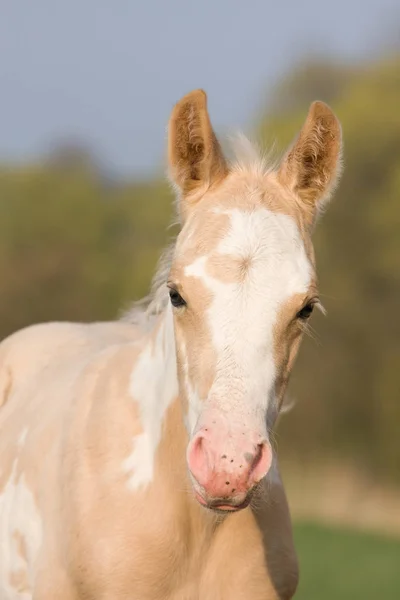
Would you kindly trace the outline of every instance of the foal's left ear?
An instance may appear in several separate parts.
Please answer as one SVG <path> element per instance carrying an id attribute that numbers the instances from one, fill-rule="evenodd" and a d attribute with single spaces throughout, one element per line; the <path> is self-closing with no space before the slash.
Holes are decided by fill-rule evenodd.
<path id="1" fill-rule="evenodd" d="M 342 147 L 340 123 L 329 106 L 322 102 L 314 102 L 311 106 L 305 122 L 296 141 L 285 157 L 279 169 L 278 176 L 281 183 L 295 193 L 300 200 L 300 205 L 303 209 L 306 221 L 311 225 L 315 222 L 316 218 L 329 199 L 338 181 L 341 169 L 341 153 Z"/>
<path id="2" fill-rule="evenodd" d="M 168 132 L 168 154 L 170 174 L 171 178 L 181 191 L 183 196 L 182 201 L 190 203 L 190 199 L 185 199 L 189 194 L 201 188 L 206 187 L 224 178 L 228 172 L 228 168 L 218 141 L 212 127 L 207 108 L 207 96 L 203 90 L 196 90 L 184 96 L 175 106 L 170 117 Z"/>

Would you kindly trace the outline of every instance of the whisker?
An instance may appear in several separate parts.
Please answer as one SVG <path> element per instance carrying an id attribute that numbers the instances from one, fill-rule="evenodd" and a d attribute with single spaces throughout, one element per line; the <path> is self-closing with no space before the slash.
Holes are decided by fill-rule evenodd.
<path id="1" fill-rule="evenodd" d="M 310 338 L 319 346 L 322 346 L 321 341 L 317 332 L 309 323 L 306 323 L 302 324 L 302 329 L 305 334 Z"/>

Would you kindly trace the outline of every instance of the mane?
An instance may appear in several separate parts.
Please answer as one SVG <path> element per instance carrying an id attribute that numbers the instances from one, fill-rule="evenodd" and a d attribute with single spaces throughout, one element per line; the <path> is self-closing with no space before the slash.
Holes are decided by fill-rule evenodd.
<path id="1" fill-rule="evenodd" d="M 169 298 L 166 283 L 173 259 L 175 250 L 177 235 L 174 239 L 164 250 L 158 262 L 156 270 L 151 282 L 150 291 L 145 297 L 135 302 L 122 316 L 122 320 L 141 327 L 142 329 L 147 330 L 151 328 L 155 318 L 165 310 Z M 230 138 L 230 148 L 233 153 L 233 158 L 229 160 L 230 171 L 243 174 L 251 174 L 257 177 L 264 175 L 276 168 L 276 162 L 272 158 L 274 147 L 268 152 L 262 151 L 256 142 L 252 141 L 240 132 Z M 180 220 L 177 216 L 179 211 L 175 210 L 175 215 L 170 227 L 180 224 Z"/>
<path id="2" fill-rule="evenodd" d="M 171 266 L 174 254 L 176 242 L 176 238 L 162 253 L 157 265 L 156 271 L 152 279 L 149 294 L 135 302 L 122 317 L 122 320 L 137 325 L 146 330 L 150 328 L 156 316 L 162 313 L 166 308 L 168 301 L 168 296 L 166 284 L 167 279 Z"/>

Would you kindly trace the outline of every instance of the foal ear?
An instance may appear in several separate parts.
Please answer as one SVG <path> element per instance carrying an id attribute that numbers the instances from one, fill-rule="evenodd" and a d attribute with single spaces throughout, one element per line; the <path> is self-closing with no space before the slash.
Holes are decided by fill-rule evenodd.
<path id="1" fill-rule="evenodd" d="M 312 224 L 318 214 L 327 202 L 339 178 L 341 167 L 341 151 L 342 147 L 340 123 L 328 105 L 318 101 L 311 104 L 306 120 L 295 143 L 288 152 L 281 165 L 278 174 L 280 182 L 294 192 L 301 201 L 307 221 Z"/>
<path id="2" fill-rule="evenodd" d="M 203 90 L 195 90 L 183 97 L 174 107 L 169 121 L 168 142 L 168 154 L 170 174 L 171 178 L 181 191 L 184 197 L 203 186 L 208 186 L 224 177 L 228 171 L 227 165 L 222 153 L 220 146 L 212 127 L 207 108 L 207 96 Z"/>

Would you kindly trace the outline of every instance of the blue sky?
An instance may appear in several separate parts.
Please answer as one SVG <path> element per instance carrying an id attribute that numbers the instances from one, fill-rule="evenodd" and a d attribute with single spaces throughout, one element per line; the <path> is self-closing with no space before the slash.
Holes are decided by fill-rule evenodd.
<path id="1" fill-rule="evenodd" d="M 48 150 L 50 144 L 64 138 L 82 139 L 93 148 L 109 168 L 122 174 L 148 173 L 161 166 L 164 153 L 166 125 L 171 107 L 180 96 L 194 88 L 203 87 L 208 93 L 213 122 L 219 131 L 249 127 L 277 79 L 305 53 L 314 55 L 330 54 L 342 59 L 357 59 L 377 52 L 394 25 L 400 23 L 398 0 L 339 0 L 327 2 L 308 0 L 271 2 L 267 0 L 204 0 L 200 3 L 186 0 L 0 0 L 0 161 L 33 161 Z"/>

